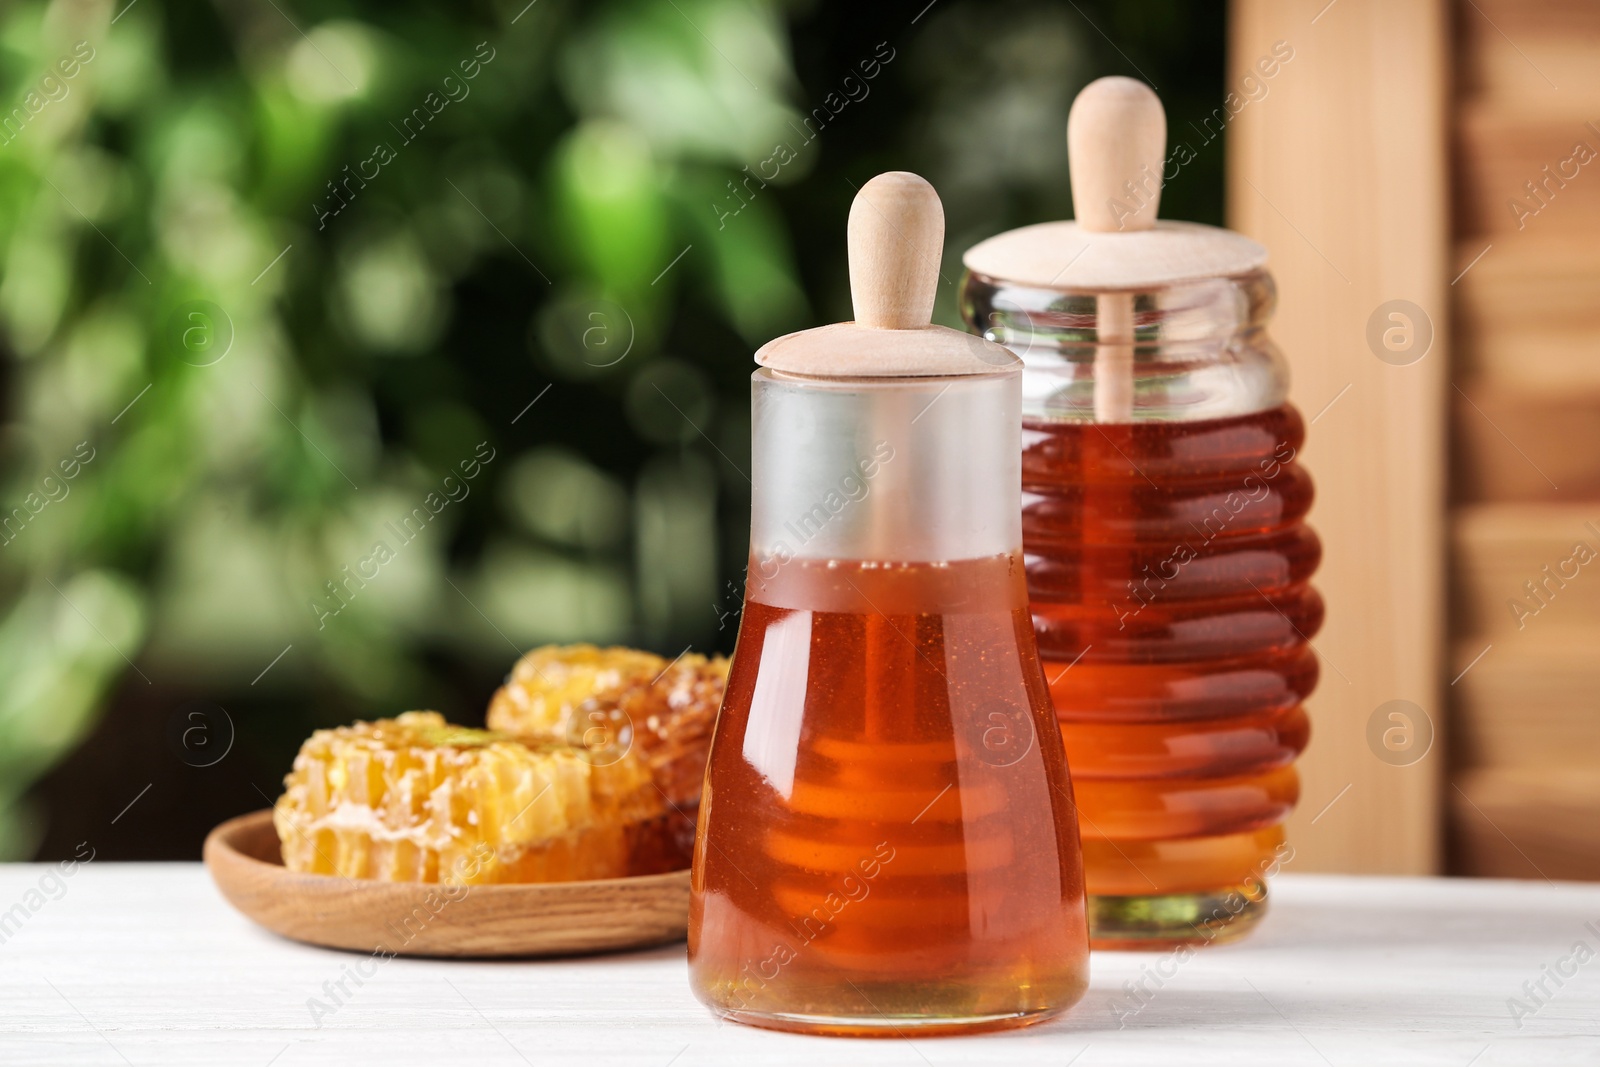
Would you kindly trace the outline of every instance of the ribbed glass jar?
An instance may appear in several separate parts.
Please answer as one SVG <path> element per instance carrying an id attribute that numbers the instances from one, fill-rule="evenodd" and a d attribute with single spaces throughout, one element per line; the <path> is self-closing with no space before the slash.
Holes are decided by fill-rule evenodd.
<path id="1" fill-rule="evenodd" d="M 1239 937 L 1265 913 L 1266 879 L 1289 856 L 1281 824 L 1299 796 L 1294 762 L 1310 735 L 1303 702 L 1318 680 L 1318 663 L 1310 642 L 1324 618 L 1322 600 L 1308 582 L 1321 557 L 1320 542 L 1303 520 L 1313 497 L 1310 477 L 1297 461 L 1306 427 L 1287 399 L 1287 368 L 1264 331 L 1276 294 L 1266 271 L 1114 294 L 1022 286 L 968 272 L 959 299 L 969 328 L 1014 350 L 1023 360 L 1023 539 L 1031 612 L 1077 792 L 1092 938 L 1096 947 L 1151 948 Z M 1096 391 L 1119 387 L 1125 414 L 1112 422 L 1096 415 Z"/>

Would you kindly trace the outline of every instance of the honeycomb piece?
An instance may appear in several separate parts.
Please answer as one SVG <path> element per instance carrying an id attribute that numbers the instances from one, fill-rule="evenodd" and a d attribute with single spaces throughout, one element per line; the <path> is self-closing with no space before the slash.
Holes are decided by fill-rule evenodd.
<path id="1" fill-rule="evenodd" d="M 616 707 L 632 726 L 639 748 L 655 782 L 668 802 L 684 811 L 699 804 L 714 726 L 726 687 L 729 663 L 725 657 L 706 658 L 697 654 L 685 654 L 649 685 L 615 695 Z"/>
<path id="2" fill-rule="evenodd" d="M 655 862 L 663 804 L 642 761 L 627 754 L 615 759 L 596 759 L 590 752 L 552 741 L 526 740 L 450 725 L 436 712 L 408 712 L 394 719 L 317 731 L 302 746 L 273 815 L 289 870 L 385 880 L 471 884 L 517 881 L 565 881 L 626 876 L 635 851 Z"/>
<path id="3" fill-rule="evenodd" d="M 488 712 L 490 728 L 536 736 L 552 736 L 567 739 L 574 733 L 581 735 L 592 724 L 578 714 L 579 706 L 594 698 L 646 686 L 668 666 L 668 661 L 651 653 L 623 648 L 601 649 L 593 645 L 541 646 L 517 660 L 504 686 L 495 693 Z"/>
<path id="4" fill-rule="evenodd" d="M 686 654 L 670 662 L 656 655 L 627 649 L 578 645 L 542 647 L 518 660 L 504 686 L 495 693 L 488 712 L 489 728 L 517 735 L 558 739 L 601 753 L 637 752 L 644 759 L 664 797 L 682 813 L 698 805 L 712 732 L 723 695 L 729 666 L 727 658 Z"/>

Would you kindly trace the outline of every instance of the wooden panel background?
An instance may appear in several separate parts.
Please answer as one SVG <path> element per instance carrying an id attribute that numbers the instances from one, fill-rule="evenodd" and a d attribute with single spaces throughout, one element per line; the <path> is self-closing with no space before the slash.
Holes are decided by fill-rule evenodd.
<path id="1" fill-rule="evenodd" d="M 1324 540 L 1325 557 L 1315 582 L 1327 602 L 1327 624 L 1314 642 L 1322 657 L 1322 681 L 1308 704 L 1315 730 L 1302 764 L 1302 795 L 1289 827 L 1294 869 L 1427 874 L 1437 869 L 1440 856 L 1439 809 L 1443 746 L 1442 654 L 1448 303 L 1447 97 L 1446 10 L 1437 0 L 1233 0 L 1228 85 L 1237 92 L 1258 61 L 1282 40 L 1295 50 L 1261 97 L 1240 109 L 1229 125 L 1228 213 L 1231 226 L 1267 244 L 1281 297 L 1271 332 L 1293 368 L 1292 399 L 1312 423 L 1303 455 L 1319 489 L 1311 521 Z M 1406 367 L 1382 362 L 1367 345 L 1368 320 L 1380 305 L 1397 298 L 1414 302 L 1431 321 L 1434 337 L 1426 356 Z M 1399 766 L 1379 758 L 1368 744 L 1368 721 L 1380 706 L 1397 698 L 1420 705 L 1437 729 L 1431 750 L 1411 765 Z"/>
<path id="2" fill-rule="evenodd" d="M 1452 869 L 1455 873 L 1524 878 L 1600 878 L 1600 577 L 1600 335 L 1600 5 L 1588 0 L 1454 0 L 1453 274 L 1465 271 L 1453 289 L 1456 338 L 1453 496 L 1452 666 L 1455 738 L 1450 792 Z"/>

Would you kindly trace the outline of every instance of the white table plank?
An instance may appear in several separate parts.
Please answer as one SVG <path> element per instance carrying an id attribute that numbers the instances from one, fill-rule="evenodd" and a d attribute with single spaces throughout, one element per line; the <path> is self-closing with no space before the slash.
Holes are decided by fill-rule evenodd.
<path id="1" fill-rule="evenodd" d="M 256 929 L 222 902 L 200 865 L 92 864 L 79 868 L 60 897 L 28 912 L 48 867 L 0 865 L 0 916 L 13 915 L 0 954 L 0 1061 L 6 1064 L 238 1064 L 252 1067 L 363 1063 L 403 1065 L 584 1063 L 585 1067 L 747 1064 L 1074 1064 L 1078 1067 L 1124 1063 L 1374 1065 L 1600 1064 L 1600 955 L 1581 967 L 1517 1026 L 1507 1004 L 1581 943 L 1600 954 L 1600 886 L 1446 880 L 1284 876 L 1275 883 L 1274 909 L 1257 935 L 1242 945 L 1210 948 L 1183 962 L 1144 954 L 1096 953 L 1091 993 L 1065 1019 L 1045 1026 L 984 1037 L 859 1041 L 797 1037 L 715 1022 L 689 994 L 682 946 L 597 959 L 514 963 L 387 960 L 335 1012 L 315 1022 L 307 1003 L 366 957 L 296 945 Z M 1119 1025 L 1117 1012 L 1133 1006 L 1125 986 L 1158 965 L 1173 977 L 1147 983 L 1149 1002 Z"/>

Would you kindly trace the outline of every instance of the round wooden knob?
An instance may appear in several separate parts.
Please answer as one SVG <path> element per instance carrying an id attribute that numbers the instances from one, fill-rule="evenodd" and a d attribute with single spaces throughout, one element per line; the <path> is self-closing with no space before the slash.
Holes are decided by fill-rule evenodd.
<path id="1" fill-rule="evenodd" d="M 1067 133 L 1074 212 L 1078 226 L 1090 232 L 1121 232 L 1153 229 L 1158 213 L 1166 139 L 1166 120 L 1160 99 L 1151 88 L 1138 80 L 1116 76 L 1097 79 L 1079 93 L 1069 113 Z"/>
<path id="2" fill-rule="evenodd" d="M 929 326 L 936 293 L 944 238 L 944 216 L 938 195 L 928 181 L 910 172 L 886 172 L 868 181 L 855 196 L 848 219 L 848 256 L 855 323 L 879 329 L 912 329 Z"/>
<path id="3" fill-rule="evenodd" d="M 875 177 L 858 190 L 848 220 L 848 256 L 855 320 L 785 335 L 763 345 L 755 355 L 759 365 L 783 374 L 826 379 L 944 377 L 1019 373 L 1022 362 L 1006 348 L 982 338 L 931 324 L 944 240 L 944 210 L 933 187 L 918 174 L 890 171 Z"/>

